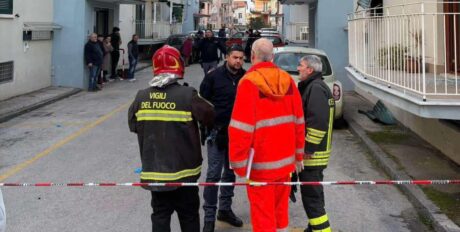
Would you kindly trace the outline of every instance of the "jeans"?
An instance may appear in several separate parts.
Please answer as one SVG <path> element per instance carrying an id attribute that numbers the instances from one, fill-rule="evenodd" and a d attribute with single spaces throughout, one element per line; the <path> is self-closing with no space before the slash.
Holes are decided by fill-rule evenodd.
<path id="1" fill-rule="evenodd" d="M 134 77 L 135 70 L 138 62 L 138 59 L 132 58 L 130 56 L 129 60 L 129 64 L 128 79 L 133 79 Z"/>
<path id="2" fill-rule="evenodd" d="M 89 68 L 89 86 L 88 90 L 92 91 L 97 89 L 97 82 L 100 69 L 100 66 L 94 65 L 94 64 L 90 67 Z"/>
<path id="3" fill-rule="evenodd" d="M 206 179 L 206 182 L 234 182 L 236 178 L 234 172 L 229 167 L 229 163 L 228 150 L 218 150 L 217 146 L 215 143 L 212 145 L 207 144 L 208 152 L 208 167 Z M 215 221 L 217 207 L 218 195 L 219 186 L 206 186 L 204 190 L 203 196 L 205 201 L 203 207 L 205 214 L 204 221 Z M 219 206 L 219 210 L 231 210 L 232 198 L 234 195 L 234 186 L 220 186 Z"/>
<path id="4" fill-rule="evenodd" d="M 0 188 L 0 232 L 5 232 L 6 228 L 6 217 L 5 206 L 3 200 L 3 198 L 2 193 Z"/>
<path id="5" fill-rule="evenodd" d="M 218 61 L 212 61 L 214 62 L 202 63 L 202 67 L 205 74 L 206 75 L 211 69 L 216 68 L 217 68 L 218 64 Z"/>

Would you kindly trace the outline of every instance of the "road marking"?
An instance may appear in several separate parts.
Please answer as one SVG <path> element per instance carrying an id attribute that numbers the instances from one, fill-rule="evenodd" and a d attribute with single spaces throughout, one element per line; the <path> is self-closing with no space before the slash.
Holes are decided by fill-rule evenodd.
<path id="1" fill-rule="evenodd" d="M 46 156 L 65 145 L 74 140 L 86 132 L 97 126 L 111 117 L 115 114 L 123 110 L 128 107 L 131 103 L 126 103 L 105 115 L 100 117 L 100 118 L 81 129 L 49 147 L 32 158 L 19 164 L 8 170 L 4 174 L 0 175 L 0 182 L 1 182 L 15 174 L 21 171 L 35 162 L 40 159 Z"/>

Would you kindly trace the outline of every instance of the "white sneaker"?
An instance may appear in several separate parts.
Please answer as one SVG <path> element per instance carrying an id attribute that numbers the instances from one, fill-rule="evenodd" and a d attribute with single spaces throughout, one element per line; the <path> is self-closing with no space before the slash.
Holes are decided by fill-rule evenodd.
<path id="1" fill-rule="evenodd" d="M 136 78 L 133 78 L 128 80 L 131 82 L 137 81 L 136 80 Z"/>

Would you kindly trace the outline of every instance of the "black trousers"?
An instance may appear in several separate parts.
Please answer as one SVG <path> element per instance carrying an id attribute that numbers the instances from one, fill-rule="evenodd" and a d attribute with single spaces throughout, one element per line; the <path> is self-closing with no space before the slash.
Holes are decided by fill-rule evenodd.
<path id="1" fill-rule="evenodd" d="M 302 201 L 305 211 L 307 215 L 310 220 L 322 217 L 322 216 L 326 215 L 324 194 L 322 185 L 301 185 L 301 191 Z M 323 181 L 323 169 L 309 169 L 307 166 L 299 175 L 299 180 L 308 182 L 315 181 Z M 306 231 L 311 231 L 312 229 L 319 230 L 329 228 L 329 220 L 319 225 L 314 225 L 312 226 L 309 222 L 308 230 Z"/>
<path id="2" fill-rule="evenodd" d="M 117 74 L 116 72 L 118 63 L 120 56 L 120 52 L 118 51 L 112 51 L 111 54 L 111 77 L 114 78 L 118 75 Z"/>
<path id="3" fill-rule="evenodd" d="M 171 230 L 170 226 L 171 216 L 174 211 L 177 212 L 182 232 L 200 232 L 199 204 L 200 204 L 199 200 L 198 187 L 181 187 L 175 190 L 160 192 L 152 191 L 152 199 L 151 203 L 153 210 L 151 217 L 152 223 L 152 232 L 170 232 Z"/>

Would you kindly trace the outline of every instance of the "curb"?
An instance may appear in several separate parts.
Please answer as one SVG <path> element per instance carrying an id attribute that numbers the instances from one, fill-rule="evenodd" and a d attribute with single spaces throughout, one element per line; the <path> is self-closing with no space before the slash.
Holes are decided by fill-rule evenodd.
<path id="1" fill-rule="evenodd" d="M 2 123 L 12 119 L 26 113 L 45 106 L 53 103 L 58 101 L 76 94 L 82 91 L 82 89 L 72 89 L 71 91 L 61 94 L 49 99 L 44 100 L 35 104 L 30 105 L 12 112 L 7 113 L 0 115 L 0 123 Z M 151 67 L 150 65 L 145 65 L 147 66 L 143 66 L 136 68 L 135 72 L 137 72 L 145 69 Z"/>
<path id="2" fill-rule="evenodd" d="M 418 212 L 425 217 L 431 220 L 433 227 L 436 232 L 460 232 L 460 228 L 454 223 L 444 214 L 440 210 L 434 203 L 430 201 L 419 187 L 414 185 L 398 185 L 397 187 L 407 196 L 409 201 L 413 204 Z M 348 122 L 350 131 L 359 138 L 360 138 L 370 151 L 370 153 L 374 159 L 376 159 L 380 167 L 384 169 L 390 177 L 392 179 L 413 179 L 404 172 L 399 170 L 397 164 L 374 142 L 368 137 L 364 129 L 352 119 L 346 115 L 344 115 L 347 122 Z"/>
<path id="3" fill-rule="evenodd" d="M 44 100 L 36 103 L 11 112 L 0 115 L 0 123 L 2 123 L 19 116 L 26 113 L 45 106 L 53 103 L 76 94 L 82 91 L 81 89 L 72 89 L 71 91 L 58 95 L 49 99 Z"/>

